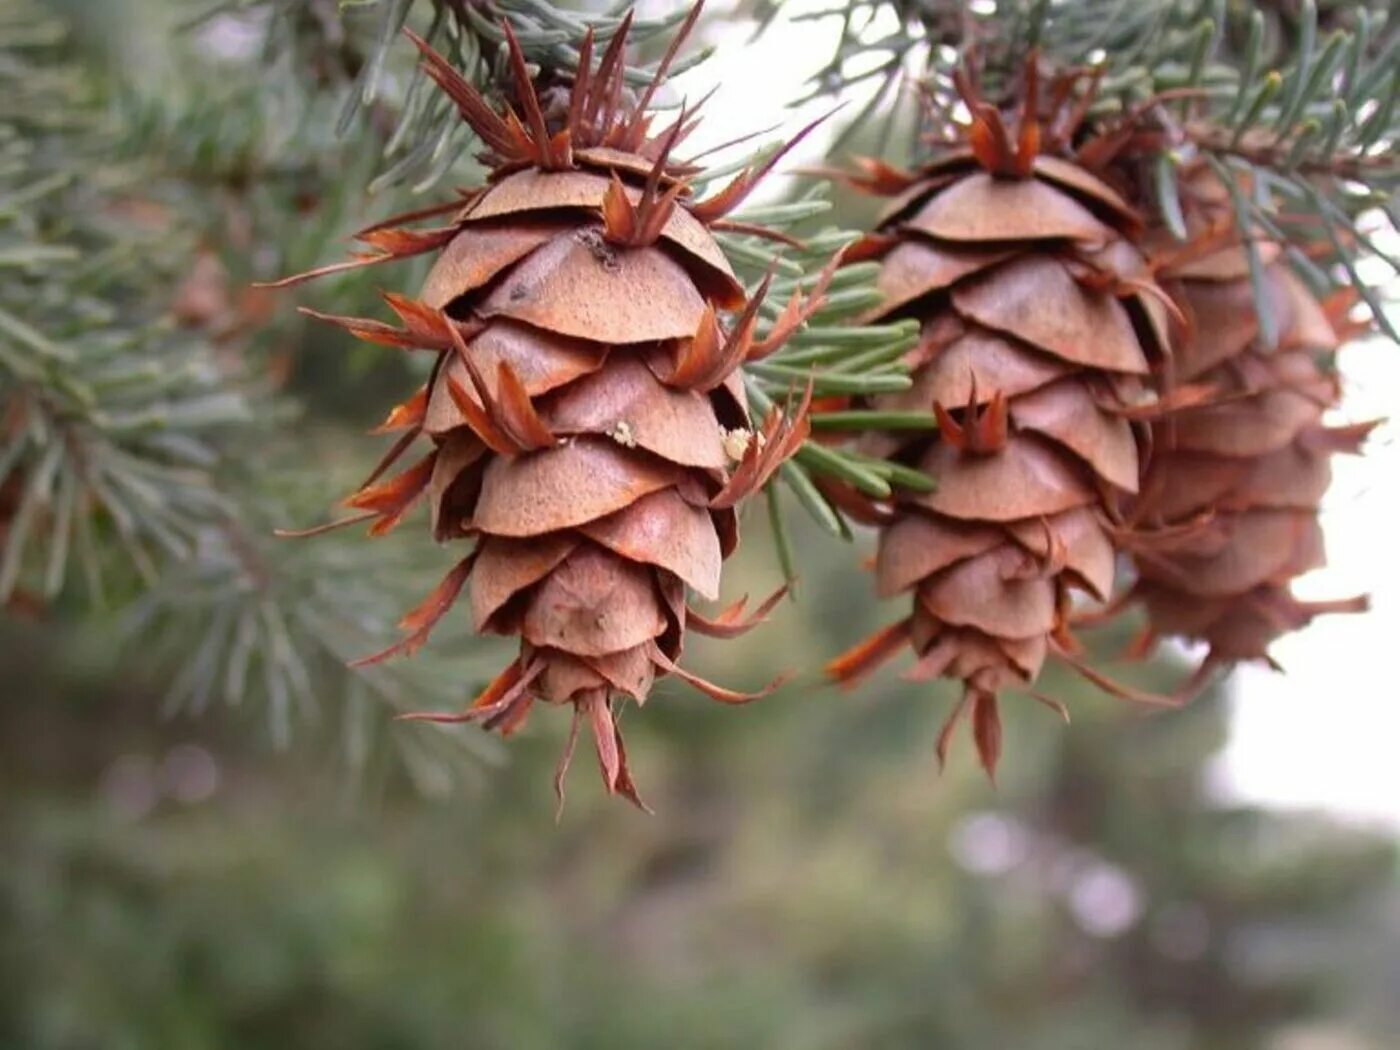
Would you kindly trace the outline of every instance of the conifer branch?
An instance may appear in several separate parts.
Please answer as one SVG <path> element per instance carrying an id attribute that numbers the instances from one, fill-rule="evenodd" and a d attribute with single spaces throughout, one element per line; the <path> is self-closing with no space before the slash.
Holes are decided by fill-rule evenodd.
<path id="1" fill-rule="evenodd" d="M 248 417 L 248 409 L 206 340 L 179 327 L 166 304 L 145 294 L 150 272 L 172 276 L 179 259 L 170 249 L 170 214 L 144 195 L 134 172 L 108 169 L 101 191 L 89 184 L 88 171 L 108 157 L 113 147 L 99 110 L 71 88 L 81 75 L 58 56 L 63 26 L 23 7 L 8 11 L 0 82 L 8 101 L 0 121 L 8 157 L 0 176 L 0 489 L 7 494 L 0 550 L 0 607 L 22 595 L 31 605 L 57 599 L 72 577 L 70 562 L 80 560 L 91 596 L 100 599 L 112 588 L 111 573 L 118 565 L 150 580 L 166 560 L 190 555 L 201 527 L 227 513 L 228 501 L 211 483 L 218 459 L 210 436 Z M 78 213 L 97 220 L 87 227 L 73 222 Z M 22 18 L 30 33 L 11 32 Z"/>
<path id="2" fill-rule="evenodd" d="M 425 793 L 441 794 L 482 762 L 500 762 L 500 749 L 481 735 L 442 731 L 408 732 L 396 725 L 385 729 L 387 718 L 427 706 L 447 708 L 460 703 L 462 691 L 489 679 L 489 654 L 481 644 L 446 646 L 412 660 L 353 669 L 352 662 L 384 647 L 396 634 L 388 608 L 403 608 L 403 596 L 426 590 L 441 569 L 436 559 L 413 558 L 410 546 L 380 543 L 374 565 L 365 565 L 360 536 L 343 533 L 308 543 L 275 538 L 272 528 L 300 513 L 307 503 L 291 494 L 318 491 L 321 483 L 291 478 L 272 484 L 263 476 L 261 498 L 245 492 L 241 516 L 210 525 L 198 534 L 199 556 L 173 567 L 129 609 L 125 630 L 166 683 L 163 704 L 166 715 L 201 716 L 214 704 L 259 708 L 273 746 L 287 748 L 310 728 L 341 741 L 341 757 L 357 776 L 380 776 L 400 766 Z"/>
<path id="3" fill-rule="evenodd" d="M 1243 230 L 1268 225 L 1294 258 L 1314 259 L 1298 268 L 1312 283 L 1356 287 L 1377 326 L 1394 337 L 1377 288 L 1360 285 L 1355 253 L 1375 254 L 1366 225 L 1377 214 L 1394 228 L 1396 191 L 1400 189 L 1400 20 L 1393 6 L 1368 0 L 1319 6 L 1315 1 L 1229 5 L 1211 0 L 1168 0 L 1107 4 L 1086 0 L 1049 4 L 1034 0 L 1006 0 L 975 6 L 944 0 L 836 5 L 818 16 L 842 20 L 837 43 L 828 64 L 812 79 L 810 95 L 838 94 L 851 88 L 889 56 L 898 56 L 898 67 L 881 71 L 886 78 L 913 76 L 921 82 L 923 136 L 935 150 L 953 139 L 948 124 L 959 100 L 952 78 L 970 56 L 975 56 L 981 96 L 1002 107 L 1015 106 L 1020 73 L 1033 54 L 1052 71 L 1084 70 L 1094 80 L 1085 115 L 1098 127 L 1121 125 L 1129 137 L 1126 152 L 1143 158 L 1164 224 L 1180 213 L 1174 170 L 1201 157 L 1213 157 L 1256 188 L 1238 219 Z M 881 8 L 897 17 L 899 32 L 869 30 Z M 776 5 L 770 2 L 755 9 L 770 17 Z"/>
<path id="4" fill-rule="evenodd" d="M 798 577 L 791 550 L 785 546 L 787 529 L 779 486 L 788 490 L 824 529 L 842 539 L 852 535 L 844 513 L 822 490 L 822 481 L 853 485 L 871 499 L 888 498 L 893 466 L 879 461 L 864 462 L 856 452 L 823 444 L 819 432 L 853 428 L 849 403 L 854 396 L 908 389 L 909 381 L 902 359 L 918 340 L 918 323 L 905 321 L 860 326 L 859 317 L 882 299 L 874 284 L 879 268 L 876 264 L 854 264 L 831 270 L 832 261 L 857 239 L 858 233 L 828 227 L 802 239 L 796 248 L 749 235 L 723 235 L 722 242 L 742 273 L 755 285 L 764 274 L 777 273 L 761 310 L 760 339 L 768 338 L 788 303 L 820 292 L 821 304 L 775 353 L 746 365 L 746 385 L 756 417 L 792 401 L 809 382 L 821 405 L 809 416 L 815 433 L 769 484 L 768 512 L 785 575 L 790 582 Z M 831 208 L 825 185 L 818 183 L 785 203 L 749 208 L 738 217 L 747 223 L 784 231 L 803 229 Z M 927 427 L 936 427 L 931 411 L 926 417 Z M 929 479 L 908 470 L 925 486 Z"/>
<path id="5" fill-rule="evenodd" d="M 401 30 L 409 26 L 487 96 L 510 92 L 511 79 L 502 25 L 507 24 L 518 42 L 546 106 L 564 103 L 570 72 L 578 66 L 584 37 L 591 31 L 600 52 L 622 26 L 628 5 L 613 5 L 602 11 L 575 11 L 540 0 L 365 0 L 337 9 L 325 0 L 222 0 L 185 23 L 188 30 L 207 31 L 230 19 L 255 27 L 266 42 L 262 63 L 288 97 L 305 99 L 308 105 L 327 97 L 336 98 L 333 127 L 340 137 L 369 133 L 380 156 L 371 192 L 407 185 L 420 192 L 444 180 L 478 141 L 414 63 L 413 49 L 402 39 Z M 633 17 L 629 37 L 641 46 L 665 37 L 687 16 L 683 5 L 658 17 Z M 655 75 L 653 66 L 629 63 L 622 72 L 625 85 L 642 89 Z M 705 59 L 709 51 L 700 47 L 669 69 L 673 76 Z"/>
<path id="6" fill-rule="evenodd" d="M 268 349 L 289 335 L 285 326 L 270 325 L 263 340 L 249 341 L 250 330 L 269 319 L 268 297 L 241 288 L 207 244 L 264 211 L 294 212 L 302 186 L 330 180 L 325 141 L 302 141 L 304 153 L 283 167 L 269 161 L 270 143 L 260 136 L 263 95 L 233 91 L 236 119 L 209 122 L 205 81 L 163 112 L 120 100 L 129 135 L 119 140 L 98 80 L 68 57 L 66 24 L 27 0 L 0 0 L 0 333 L 0 610 L 51 620 L 81 617 L 94 604 L 118 607 L 142 673 L 166 684 L 168 708 L 198 714 L 216 699 L 257 711 L 278 744 L 329 711 L 351 765 L 376 778 L 402 769 L 424 790 L 441 790 L 452 772 L 480 768 L 460 756 L 493 757 L 489 744 L 448 734 L 383 733 L 383 706 L 399 713 L 423 702 L 447 707 L 459 700 L 456 681 L 475 672 L 428 656 L 410 666 L 353 673 L 345 663 L 379 646 L 427 568 L 393 562 L 382 577 L 349 564 L 346 545 L 292 545 L 271 535 L 325 491 L 323 479 L 303 479 L 281 491 L 266 471 L 300 407 L 272 380 L 251 375 L 257 365 L 277 366 Z M 330 229 L 310 222 L 289 251 L 320 252 Z M 210 200 L 227 204 L 228 215 L 209 216 Z"/>

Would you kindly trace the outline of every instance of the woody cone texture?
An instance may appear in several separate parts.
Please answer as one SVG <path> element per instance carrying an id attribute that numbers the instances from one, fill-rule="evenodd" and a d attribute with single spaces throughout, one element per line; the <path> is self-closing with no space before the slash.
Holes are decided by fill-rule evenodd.
<path id="1" fill-rule="evenodd" d="M 1157 257 L 1157 269 L 1188 321 L 1165 388 L 1198 389 L 1201 401 L 1154 424 L 1155 454 L 1138 502 L 1131 546 L 1139 578 L 1133 593 L 1146 605 L 1149 621 L 1145 645 L 1159 635 L 1181 636 L 1208 644 L 1207 665 L 1268 659 L 1267 646 L 1278 636 L 1306 625 L 1318 613 L 1364 609 L 1364 599 L 1306 603 L 1291 596 L 1289 581 L 1325 562 L 1317 507 L 1330 481 L 1330 457 L 1337 452 L 1356 452 L 1373 424 L 1328 428 L 1321 418 L 1339 399 L 1337 376 L 1321 367 L 1349 329 L 1345 295 L 1320 303 L 1267 240 L 1258 241 L 1265 292 L 1276 327 L 1276 345 L 1265 346 L 1250 279 L 1248 259 L 1237 232 L 1228 190 L 1210 171 L 1183 180 L 1189 242 L 1163 246 Z"/>
<path id="2" fill-rule="evenodd" d="M 1152 363 L 1166 348 L 1169 308 L 1127 235 L 1137 229 L 1137 216 L 1117 193 L 1083 167 L 1041 151 L 1050 139 L 1068 140 L 1072 128 L 1037 123 L 1035 75 L 1031 73 L 1014 133 L 965 81 L 960 85 L 973 116 L 964 147 L 911 176 L 870 161 L 858 182 L 895 198 L 857 254 L 882 258 L 883 316 L 920 318 L 923 337 L 915 352 L 912 390 L 876 400 L 879 408 L 935 411 L 938 436 L 890 435 L 876 449 L 919 467 L 938 483 L 931 493 L 900 493 L 883 515 L 875 572 L 879 595 L 911 594 L 912 613 L 828 665 L 829 674 L 851 683 L 908 644 L 917 656 L 909 679 L 956 679 L 964 692 L 937 741 L 941 761 L 959 717 L 969 713 L 979 758 L 991 775 L 1002 747 L 997 695 L 1004 689 L 1030 690 L 1048 654 L 1058 652 L 1076 663 L 1065 628 L 1072 591 L 1105 600 L 1112 590 L 1115 559 L 1107 512 L 1139 486 L 1139 447 L 1131 417 Z"/>
<path id="3" fill-rule="evenodd" d="M 475 630 L 520 637 L 519 656 L 459 715 L 422 715 L 437 721 L 475 721 L 507 735 L 520 727 L 536 701 L 573 707 L 573 729 L 555 784 L 558 791 L 581 723 L 590 726 L 607 790 L 639 803 L 616 718 L 624 698 L 645 702 L 655 678 L 674 673 L 719 701 L 739 704 L 762 694 L 732 692 L 678 668 L 687 630 L 732 637 L 763 617 L 766 607 L 746 621 L 739 606 L 709 620 L 687 608 L 687 589 L 707 599 L 718 597 L 721 563 L 737 546 L 736 503 L 764 482 L 805 437 L 804 409 L 751 426 L 738 368 L 776 348 L 820 302 L 820 294 L 793 300 L 763 340 L 754 335 L 759 296 L 748 298 L 711 234 L 763 172 L 745 172 L 708 201 L 692 202 L 688 178 L 695 170 L 671 160 L 671 150 L 694 124 L 693 110 L 654 135 L 644 111 L 679 44 L 679 36 L 637 103 L 622 88 L 625 25 L 594 69 L 589 39 L 567 102 L 545 117 L 507 29 L 520 110 L 498 114 L 440 57 L 419 40 L 427 70 L 486 144 L 493 171 L 486 186 L 437 211 L 452 214 L 449 225 L 429 229 L 375 228 L 360 235 L 373 249 L 350 267 L 430 250 L 439 254 L 417 298 L 385 296 L 403 325 L 330 317 L 363 339 L 437 354 L 431 382 L 391 414 L 384 429 L 403 433 L 391 459 L 422 434 L 433 447 L 419 462 L 385 481 L 381 470 L 349 501 L 383 533 L 416 501 L 426 497 L 438 541 L 474 540 L 474 548 L 404 624 L 406 639 L 370 662 L 418 647 L 471 577 L 469 608 Z M 731 327 L 720 324 L 721 311 L 738 313 Z"/>

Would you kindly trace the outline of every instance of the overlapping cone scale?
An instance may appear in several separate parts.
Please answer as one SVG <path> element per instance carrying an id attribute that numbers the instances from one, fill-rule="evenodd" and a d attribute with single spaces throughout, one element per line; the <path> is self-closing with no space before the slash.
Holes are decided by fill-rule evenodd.
<path id="1" fill-rule="evenodd" d="M 417 648 L 467 587 L 474 630 L 520 638 L 519 656 L 460 714 L 412 716 L 442 721 L 474 721 L 507 735 L 522 726 L 533 704 L 571 705 L 575 719 L 558 786 L 580 727 L 590 728 L 607 789 L 639 803 L 616 718 L 623 701 L 645 702 L 655 678 L 674 673 L 716 699 L 735 704 L 757 697 L 705 683 L 679 667 L 689 619 L 703 632 L 730 637 L 760 621 L 769 605 L 745 620 L 738 606 L 708 620 L 688 612 L 687 588 L 710 600 L 719 594 L 721 563 L 737 545 L 736 503 L 761 485 L 806 436 L 805 405 L 751 421 L 738 370 L 754 343 L 751 323 L 720 321 L 725 311 L 753 306 L 707 226 L 745 195 L 755 175 L 743 173 L 721 199 L 693 204 L 682 166 L 669 156 L 693 113 L 658 133 L 621 92 L 622 30 L 596 69 L 587 42 L 564 127 L 546 127 L 529 81 L 517 82 L 523 115 L 497 114 L 442 59 L 421 44 L 429 70 L 488 146 L 494 171 L 486 186 L 439 210 L 452 218 L 429 237 L 378 227 L 374 242 L 392 246 L 362 263 L 432 250 L 438 255 L 417 298 L 387 297 L 405 327 L 348 318 L 329 318 L 368 340 L 436 354 L 430 380 L 385 425 L 403 436 L 350 504 L 375 516 L 379 532 L 394 527 L 417 500 L 427 500 L 436 539 L 474 545 L 425 603 L 404 618 L 405 640 L 368 662 Z M 411 468 L 390 470 L 417 437 L 432 449 Z M 732 431 L 748 434 L 741 457 L 730 457 Z M 797 305 L 799 321 L 819 305 L 813 295 Z"/>
<path id="2" fill-rule="evenodd" d="M 1160 292 L 1130 238 L 1137 217 L 1110 186 L 1069 162 L 1043 156 L 1020 165 L 1020 173 L 968 153 L 948 156 L 897 187 L 900 194 L 862 250 L 883 262 L 879 285 L 886 298 L 872 318 L 914 317 L 922 323 L 922 340 L 912 355 L 913 385 L 908 391 L 874 398 L 871 407 L 937 413 L 938 435 L 881 435 L 879 447 L 936 479 L 933 492 L 895 492 L 893 521 L 881 530 L 875 567 L 881 595 L 910 594 L 910 618 L 831 663 L 829 673 L 852 682 L 907 644 L 915 651 L 914 680 L 946 678 L 961 682 L 964 695 L 937 743 L 941 759 L 960 716 L 969 715 L 981 763 L 993 774 L 1002 742 L 996 695 L 1006 689 L 1031 690 L 1047 655 L 1067 644 L 1066 621 L 1073 592 L 1105 600 L 1114 584 L 1114 545 L 1108 531 L 1118 503 L 1139 488 L 1141 438 L 1126 409 L 1146 396 L 1143 379 L 1167 354 Z"/>
<path id="3" fill-rule="evenodd" d="M 1268 645 L 1279 636 L 1302 627 L 1320 613 L 1363 609 L 1364 598 L 1309 603 L 1292 596 L 1291 580 L 1325 563 L 1318 509 L 1331 478 L 1330 457 L 1340 451 L 1357 451 L 1368 426 L 1329 428 L 1323 415 L 1338 404 L 1341 391 L 1328 363 L 1340 342 L 1334 322 L 1344 320 L 1345 300 L 1329 307 L 1317 299 L 1287 264 L 1278 245 L 1264 238 L 1254 242 L 1262 267 L 1263 291 L 1276 327 L 1276 344 L 1265 345 L 1246 252 L 1236 228 L 1229 197 L 1215 175 L 1201 168 L 1182 181 L 1189 238 L 1183 245 L 1161 231 L 1154 238 L 1157 269 L 1188 322 L 1170 373 L 1160 380 L 1165 394 L 1176 384 L 1189 383 L 1210 391 L 1202 403 L 1172 413 L 1153 424 L 1155 454 L 1135 504 L 1130 548 L 1138 577 L 1133 592 L 1147 608 L 1149 637 L 1176 636 L 1206 643 L 1208 664 L 1269 659 Z"/>

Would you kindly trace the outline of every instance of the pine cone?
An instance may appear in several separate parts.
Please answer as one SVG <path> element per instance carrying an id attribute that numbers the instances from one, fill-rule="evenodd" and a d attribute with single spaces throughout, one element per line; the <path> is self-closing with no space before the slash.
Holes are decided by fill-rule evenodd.
<path id="1" fill-rule="evenodd" d="M 655 678 L 673 673 L 719 701 L 741 704 L 769 692 L 741 693 L 715 686 L 678 667 L 687 630 L 731 638 L 763 618 L 778 594 L 745 621 L 741 604 L 709 620 L 686 607 L 686 587 L 711 600 L 719 594 L 721 563 L 737 547 L 737 501 L 760 487 L 806 436 L 805 405 L 787 419 L 775 412 L 755 431 L 738 369 L 745 360 L 769 353 L 822 302 L 821 292 L 795 300 L 763 341 L 754 336 L 761 293 L 748 297 L 711 233 L 771 164 L 742 174 L 716 196 L 699 203 L 689 200 L 692 169 L 671 161 L 671 150 L 694 124 L 691 111 L 654 136 L 643 111 L 655 85 L 630 106 L 621 91 L 625 25 L 593 72 L 588 41 L 568 102 L 550 126 L 536 98 L 519 49 L 506 29 L 524 119 L 497 115 L 443 59 L 419 40 L 427 69 L 490 149 L 488 185 L 449 205 L 451 224 L 431 230 L 375 227 L 360 236 L 379 252 L 344 266 L 439 250 L 419 297 L 385 296 L 404 327 L 353 318 L 327 318 L 372 342 L 437 351 L 437 362 L 427 386 L 392 412 L 383 429 L 402 432 L 390 460 L 422 433 L 434 446 L 418 464 L 380 481 L 386 462 L 350 500 L 379 534 L 393 527 L 420 496 L 426 496 L 437 540 L 476 539 L 476 547 L 402 624 L 410 634 L 370 662 L 419 647 L 471 577 L 470 611 L 477 631 L 520 637 L 520 656 L 459 715 L 414 716 L 440 721 L 475 721 L 506 736 L 521 726 L 535 701 L 573 705 L 573 730 L 555 782 L 559 793 L 580 722 L 591 726 L 607 789 L 639 803 L 615 716 L 622 697 L 645 702 Z M 729 309 L 740 314 L 729 331 L 716 318 Z M 656 74 L 662 79 L 679 37 Z"/>
<path id="2" fill-rule="evenodd" d="M 1137 232 L 1137 215 L 1118 193 L 1081 166 L 1039 152 L 1033 70 L 1015 140 L 997 113 L 962 85 L 974 121 L 963 148 L 909 176 L 870 162 L 861 184 L 896 198 L 856 255 L 882 258 L 883 317 L 911 316 L 922 320 L 922 340 L 913 357 L 913 389 L 877 399 L 875 408 L 935 411 L 940 432 L 933 438 L 888 434 L 875 450 L 924 469 L 938 484 L 932 493 L 898 493 L 880 534 L 875 572 L 879 595 L 914 594 L 910 618 L 876 634 L 828 666 L 835 678 L 850 683 L 910 643 L 918 658 L 909 679 L 959 679 L 965 691 L 937 741 L 941 761 L 959 717 L 970 711 L 980 761 L 992 775 L 1002 746 L 997 694 L 1007 688 L 1029 690 L 1052 650 L 1077 663 L 1065 630 L 1072 591 L 1107 599 L 1113 585 L 1115 556 L 1107 515 L 1139 483 L 1139 448 L 1130 416 L 1144 394 L 1141 379 L 1167 348 L 1169 309 L 1128 235 Z"/>
<path id="3" fill-rule="evenodd" d="M 1201 171 L 1182 181 L 1190 236 L 1184 247 L 1159 234 L 1157 269 L 1189 321 L 1163 395 L 1195 388 L 1197 404 L 1173 413 L 1153 425 L 1154 457 L 1135 510 L 1137 527 L 1130 541 L 1139 578 L 1133 593 L 1147 606 L 1149 623 L 1145 646 L 1159 635 L 1176 635 L 1208 644 L 1207 665 L 1268 658 L 1267 647 L 1278 636 L 1306 625 L 1318 613 L 1365 609 L 1364 598 L 1308 603 L 1292 597 L 1290 580 L 1324 563 L 1323 539 L 1318 520 L 1319 503 L 1330 482 L 1330 457 L 1338 451 L 1355 452 L 1373 424 L 1330 428 L 1321 421 L 1341 396 L 1337 377 L 1318 363 L 1336 350 L 1350 299 L 1343 295 L 1324 305 L 1281 258 L 1277 243 L 1258 240 L 1264 287 L 1277 329 L 1277 346 L 1263 347 L 1246 251 L 1238 234 L 1228 191 L 1212 173 Z"/>

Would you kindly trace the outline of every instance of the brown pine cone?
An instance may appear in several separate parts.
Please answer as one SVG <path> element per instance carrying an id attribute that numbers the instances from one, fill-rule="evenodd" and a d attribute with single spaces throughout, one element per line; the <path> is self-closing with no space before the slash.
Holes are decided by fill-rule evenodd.
<path id="1" fill-rule="evenodd" d="M 1338 379 L 1329 367 L 1350 300 L 1344 296 L 1322 304 L 1282 258 L 1278 244 L 1261 239 L 1257 244 L 1277 339 L 1274 347 L 1263 346 L 1246 251 L 1237 230 L 1228 192 L 1214 175 L 1203 170 L 1182 181 L 1190 236 L 1184 247 L 1159 234 L 1155 266 L 1189 322 L 1169 374 L 1163 377 L 1164 394 L 1195 388 L 1198 402 L 1153 424 L 1154 457 L 1135 510 L 1136 530 L 1130 541 L 1139 578 L 1132 594 L 1144 602 L 1149 617 L 1147 644 L 1161 634 L 1205 642 L 1209 665 L 1268 658 L 1267 648 L 1276 637 L 1305 625 L 1319 613 L 1365 609 L 1365 598 L 1306 603 L 1291 595 L 1290 581 L 1324 563 L 1324 543 L 1318 520 L 1319 503 L 1330 482 L 1330 457 L 1337 452 L 1356 452 L 1372 425 L 1329 427 L 1322 418 L 1340 399 Z"/>
<path id="2" fill-rule="evenodd" d="M 1072 161 L 1040 153 L 1033 70 L 1015 139 L 998 113 L 962 85 L 973 119 L 966 146 L 909 176 L 872 163 L 861 183 L 895 198 L 856 256 L 881 258 L 882 317 L 917 317 L 923 324 L 910 391 L 876 399 L 876 408 L 934 411 L 940 426 L 936 437 L 888 434 L 875 449 L 923 469 L 938 483 L 931 493 L 898 492 L 880 535 L 875 577 L 881 596 L 912 592 L 912 613 L 830 664 L 828 673 L 849 683 L 910 643 L 918 659 L 908 678 L 961 680 L 964 696 L 944 726 L 937 747 L 942 760 L 959 716 L 970 711 L 981 763 L 992 774 L 1002 745 L 997 694 L 1007 688 L 1029 690 L 1051 651 L 1077 662 L 1065 629 L 1073 591 L 1104 600 L 1113 587 L 1115 548 L 1108 529 L 1117 506 L 1139 484 L 1139 443 L 1130 418 L 1145 394 L 1141 380 L 1168 349 L 1169 307 L 1130 238 L 1138 232 L 1138 215 L 1108 184 Z"/>
<path id="3" fill-rule="evenodd" d="M 822 290 L 792 301 L 763 340 L 754 333 L 762 291 L 749 298 L 712 234 L 767 169 L 747 171 L 708 201 L 691 200 L 690 167 L 673 162 L 670 151 L 694 123 L 688 111 L 655 135 L 644 112 L 650 89 L 633 105 L 620 90 L 625 27 L 594 70 L 588 43 L 566 107 L 555 106 L 552 126 L 536 101 L 519 49 L 509 40 L 524 117 L 497 114 L 445 61 L 419 40 L 427 70 L 490 149 L 488 184 L 445 206 L 401 219 L 451 213 L 450 224 L 430 229 L 375 227 L 360 234 L 376 253 L 320 272 L 431 251 L 440 252 L 417 299 L 385 295 L 403 327 L 354 318 L 326 318 L 371 341 L 438 354 L 429 383 L 391 414 L 384 427 L 403 436 L 366 485 L 347 502 L 384 533 L 425 495 L 438 541 L 475 539 L 475 548 L 403 623 L 409 636 L 369 662 L 419 647 L 471 578 L 470 612 L 477 631 L 520 637 L 520 656 L 459 715 L 415 715 L 439 721 L 475 721 L 508 735 L 520 726 L 536 701 L 573 706 L 573 732 L 555 784 L 560 788 L 580 722 L 591 726 L 606 786 L 639 804 L 615 715 L 624 697 L 644 703 L 655 678 L 673 673 L 720 701 L 740 704 L 769 692 L 739 693 L 705 682 L 677 666 L 687 631 L 732 637 L 763 618 L 776 596 L 745 621 L 741 604 L 710 620 L 687 608 L 687 587 L 709 600 L 719 594 L 721 564 L 739 542 L 735 507 L 799 447 L 806 434 L 805 405 L 786 418 L 775 411 L 756 428 L 750 417 L 738 368 L 772 351 L 823 301 Z M 384 481 L 379 475 L 422 434 L 433 447 L 418 463 Z M 723 311 L 738 312 L 732 326 L 718 320 Z"/>

